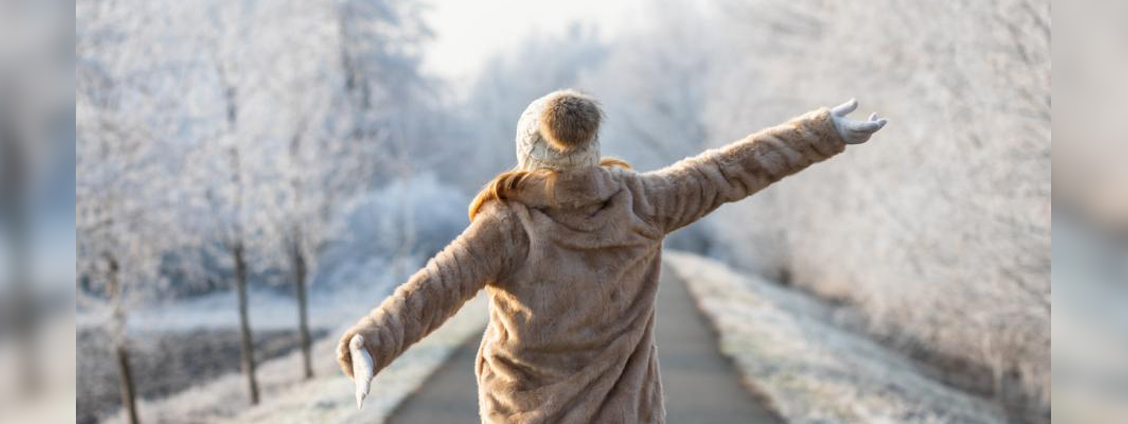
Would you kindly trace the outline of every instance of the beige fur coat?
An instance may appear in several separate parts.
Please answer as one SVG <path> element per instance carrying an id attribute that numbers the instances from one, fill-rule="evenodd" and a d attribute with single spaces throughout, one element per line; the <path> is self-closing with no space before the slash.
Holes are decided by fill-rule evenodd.
<path id="1" fill-rule="evenodd" d="M 827 109 L 819 109 L 721 148 L 710 150 L 657 171 L 642 173 L 608 167 L 588 167 L 558 174 L 551 197 L 535 177 L 503 203 L 492 200 L 462 234 L 344 335 L 342 367 L 351 376 L 346 344 L 353 334 L 362 334 L 379 371 L 411 345 L 437 328 L 480 290 L 486 289 L 490 300 L 490 320 L 480 346 L 476 366 L 481 420 L 490 423 L 664 423 L 663 397 L 653 332 L 663 236 L 699 219 L 724 203 L 740 200 L 778 180 L 843 151 L 845 146 L 836 132 Z"/>

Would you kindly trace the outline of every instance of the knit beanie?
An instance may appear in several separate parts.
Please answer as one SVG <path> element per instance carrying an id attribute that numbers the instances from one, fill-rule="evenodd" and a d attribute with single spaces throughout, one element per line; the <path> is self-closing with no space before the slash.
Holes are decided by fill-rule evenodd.
<path id="1" fill-rule="evenodd" d="M 598 103 L 591 97 L 570 89 L 553 92 L 532 102 L 523 113 L 518 123 L 516 138 L 516 150 L 518 162 L 517 170 L 530 171 L 541 169 L 549 169 L 559 171 L 576 168 L 599 166 L 601 157 L 598 130 L 603 115 Z"/>

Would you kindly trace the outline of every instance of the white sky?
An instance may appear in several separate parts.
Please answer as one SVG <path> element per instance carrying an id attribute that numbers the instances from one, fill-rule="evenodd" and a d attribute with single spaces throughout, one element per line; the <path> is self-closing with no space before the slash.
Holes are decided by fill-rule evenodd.
<path id="1" fill-rule="evenodd" d="M 435 33 L 435 38 L 429 46 L 423 67 L 426 72 L 448 79 L 457 86 L 464 86 L 477 72 L 487 59 L 498 53 L 517 47 L 525 36 L 535 33 L 556 34 L 563 32 L 571 22 L 598 24 L 600 35 L 606 38 L 636 25 L 644 0 L 572 0 L 568 1 L 496 0 L 429 0 L 430 9 L 425 17 Z"/>

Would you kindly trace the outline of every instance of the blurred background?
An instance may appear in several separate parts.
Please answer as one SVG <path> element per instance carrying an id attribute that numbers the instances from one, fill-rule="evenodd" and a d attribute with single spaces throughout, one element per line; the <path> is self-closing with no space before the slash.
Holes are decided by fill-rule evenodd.
<path id="1" fill-rule="evenodd" d="M 1128 391 L 1128 315 L 1124 306 L 1128 277 L 1128 148 L 1123 131 L 1128 8 L 1121 2 L 1089 0 L 1055 4 L 1053 20 L 1049 0 L 861 1 L 804 0 L 563 2 L 420 0 L 87 0 L 63 1 L 0 0 L 0 309 L 0 420 L 15 422 L 279 422 L 279 405 L 330 412 L 336 401 L 282 403 L 289 393 L 343 386 L 348 408 L 350 385 L 337 374 L 330 351 L 338 330 L 375 305 L 466 226 L 466 204 L 485 181 L 515 165 L 513 141 L 517 117 L 530 101 L 554 89 L 574 87 L 600 98 L 608 115 L 601 133 L 604 154 L 625 158 L 641 171 L 652 170 L 811 110 L 857 97 L 863 114 L 876 111 L 891 122 L 875 139 L 718 212 L 669 238 L 666 248 L 692 252 L 822 306 L 829 325 L 873 345 L 934 386 L 899 384 L 883 372 L 873 393 L 895 393 L 937 386 L 986 407 L 976 422 L 1049 423 L 1052 405 L 1063 422 L 1123 422 Z M 832 422 L 957 422 L 950 416 L 910 404 L 893 419 L 871 406 L 820 418 Z M 453 348 L 405 354 L 425 378 Z M 449 326 L 473 333 L 483 317 L 460 314 Z M 1051 20 L 1058 26 L 1053 52 L 1057 65 L 1051 94 Z M 829 408 L 851 402 L 825 394 L 818 404 Z M 75 394 L 75 410 L 48 407 Z M 69 34 L 70 6 L 75 6 L 74 39 Z"/>

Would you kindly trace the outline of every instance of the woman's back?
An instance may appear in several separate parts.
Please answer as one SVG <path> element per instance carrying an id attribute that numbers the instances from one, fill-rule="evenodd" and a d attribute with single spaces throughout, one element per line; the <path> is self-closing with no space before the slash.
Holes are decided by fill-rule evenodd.
<path id="1" fill-rule="evenodd" d="M 505 203 L 491 206 L 479 219 L 492 215 L 507 215 L 499 220 L 513 222 L 513 228 L 525 241 L 514 254 L 520 258 L 505 275 L 486 287 L 490 297 L 490 322 L 480 347 L 477 365 L 481 409 L 486 422 L 659 422 L 661 415 L 661 390 L 653 337 L 654 307 L 660 264 L 661 241 L 665 232 L 645 220 L 635 208 L 645 208 L 623 180 L 638 178 L 633 172 L 599 166 L 558 174 L 551 194 L 541 184 L 528 184 L 532 189 L 515 192 Z"/>
<path id="2" fill-rule="evenodd" d="M 639 173 L 606 164 L 623 162 L 601 160 L 596 132 L 602 114 L 592 99 L 566 90 L 535 101 L 520 119 L 517 139 L 518 169 L 495 178 L 471 205 L 471 226 L 342 337 L 337 355 L 343 370 L 352 377 L 351 341 L 361 357 L 371 356 L 373 372 L 380 370 L 410 346 L 442 324 L 483 287 L 490 294 L 490 321 L 476 360 L 481 418 L 490 423 L 578 423 L 607 422 L 660 423 L 665 419 L 653 331 L 662 239 L 666 234 L 700 219 L 726 202 L 737 201 L 799 170 L 843 151 L 847 140 L 861 143 L 885 121 L 842 121 L 857 104 L 845 104 L 833 112 L 823 108 L 654 172 Z M 358 376 L 362 389 L 372 374 Z"/>

